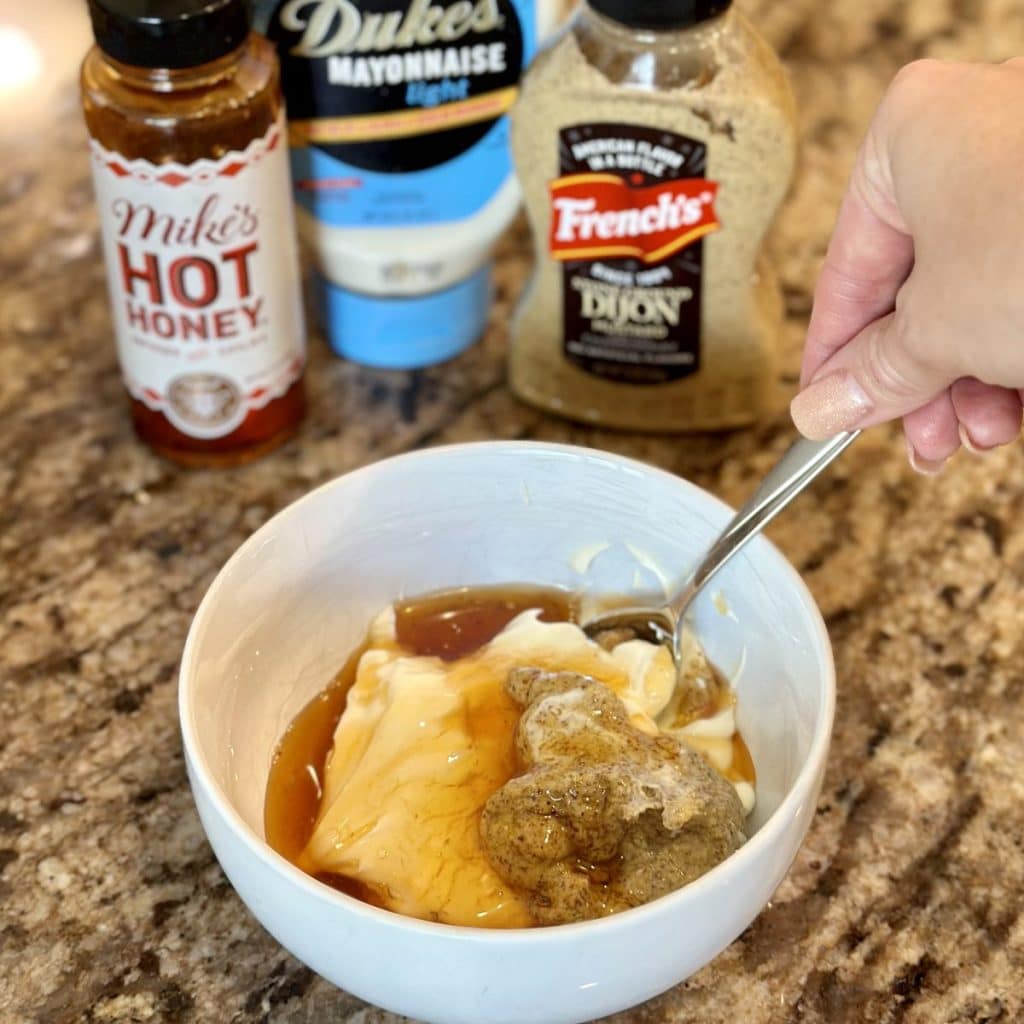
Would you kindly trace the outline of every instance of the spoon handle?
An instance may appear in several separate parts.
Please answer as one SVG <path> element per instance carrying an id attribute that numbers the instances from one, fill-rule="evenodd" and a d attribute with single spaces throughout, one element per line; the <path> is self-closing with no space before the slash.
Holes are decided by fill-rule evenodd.
<path id="1" fill-rule="evenodd" d="M 860 431 L 841 433 L 825 441 L 813 441 L 801 438 L 792 444 L 715 541 L 706 556 L 693 572 L 670 606 L 675 613 L 677 645 L 681 636 L 683 615 L 698 592 L 713 575 L 856 439 Z"/>

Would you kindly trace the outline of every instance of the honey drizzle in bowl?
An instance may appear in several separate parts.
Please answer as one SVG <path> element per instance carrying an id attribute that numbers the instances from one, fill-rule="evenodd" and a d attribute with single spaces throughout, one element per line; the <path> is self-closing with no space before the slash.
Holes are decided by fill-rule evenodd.
<path id="1" fill-rule="evenodd" d="M 267 784 L 264 812 L 265 837 L 270 847 L 297 865 L 316 825 L 320 809 L 322 781 L 336 728 L 344 710 L 348 692 L 355 680 L 359 661 L 368 646 L 365 640 L 352 654 L 332 681 L 297 714 L 283 735 L 273 757 Z M 400 647 L 413 656 L 435 656 L 449 662 L 473 653 L 498 635 L 516 616 L 529 609 L 540 609 L 540 619 L 549 622 L 576 621 L 576 604 L 573 595 L 558 589 L 524 585 L 518 586 L 461 588 L 432 594 L 395 604 L 396 639 Z M 330 872 L 314 876 L 326 885 L 378 907 L 382 904 L 374 890 L 351 878 Z M 754 767 L 746 744 L 738 732 L 733 736 L 733 756 L 728 779 L 755 783 Z M 731 689 L 725 685 L 716 688 L 720 696 L 694 717 L 711 717 L 734 700 Z M 479 728 L 486 729 L 492 716 L 480 715 Z M 594 882 L 600 881 L 601 869 L 596 864 Z"/>
<path id="2" fill-rule="evenodd" d="M 368 646 L 364 640 L 324 691 L 312 699 L 291 722 L 275 751 L 268 780 L 264 817 L 266 838 L 271 847 L 295 864 L 308 841 L 318 816 L 325 765 L 333 743 L 334 733 L 345 707 L 347 694 L 355 680 L 359 661 Z M 438 656 L 447 662 L 471 653 L 490 641 L 515 617 L 528 609 L 539 608 L 544 622 L 573 621 L 574 607 L 570 594 L 553 588 L 504 586 L 467 588 L 437 593 L 395 604 L 397 644 L 414 656 Z M 334 880 L 324 879 L 326 883 L 342 889 Z"/>

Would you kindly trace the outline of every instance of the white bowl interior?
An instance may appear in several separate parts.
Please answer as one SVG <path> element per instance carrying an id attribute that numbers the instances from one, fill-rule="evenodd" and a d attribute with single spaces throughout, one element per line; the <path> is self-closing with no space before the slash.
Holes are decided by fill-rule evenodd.
<path id="1" fill-rule="evenodd" d="M 617 457 L 555 446 L 509 443 L 437 449 L 376 464 L 323 487 L 275 517 L 241 548 L 214 584 L 195 622 L 182 672 L 192 756 L 254 834 L 262 838 L 264 793 L 273 749 L 290 720 L 327 683 L 363 636 L 371 616 L 397 597 L 458 585 L 532 582 L 612 594 L 650 596 L 681 576 L 729 516 L 727 508 L 700 490 L 672 476 Z M 696 608 L 696 629 L 711 658 L 737 685 L 740 724 L 756 765 L 758 803 L 748 831 L 759 830 L 792 786 L 807 757 L 830 696 L 821 670 L 829 655 L 817 611 L 791 569 L 770 544 L 760 538 L 726 568 L 711 590 L 722 594 L 727 611 L 707 593 Z"/>

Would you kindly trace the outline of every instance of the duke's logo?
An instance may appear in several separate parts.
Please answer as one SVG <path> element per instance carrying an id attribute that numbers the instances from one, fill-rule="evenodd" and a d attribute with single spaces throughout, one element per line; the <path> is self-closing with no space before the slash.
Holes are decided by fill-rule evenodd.
<path id="1" fill-rule="evenodd" d="M 550 183 L 551 210 L 550 253 L 557 260 L 634 257 L 648 264 L 658 263 L 720 227 L 714 206 L 718 184 L 702 178 L 675 179 L 635 188 L 618 175 L 606 173 L 581 173 L 560 177 Z"/>
<path id="2" fill-rule="evenodd" d="M 341 53 L 385 52 L 453 42 L 469 34 L 485 34 L 501 28 L 505 22 L 495 0 L 463 0 L 446 7 L 427 0 L 412 0 L 405 8 L 384 12 L 362 10 L 351 0 L 290 0 L 280 8 L 279 18 L 282 26 L 290 32 L 303 33 L 290 52 L 298 57 L 319 58 Z"/>

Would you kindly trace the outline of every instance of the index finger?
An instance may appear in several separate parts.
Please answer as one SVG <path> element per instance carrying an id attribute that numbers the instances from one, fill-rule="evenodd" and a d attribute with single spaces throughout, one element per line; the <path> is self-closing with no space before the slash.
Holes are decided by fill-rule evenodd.
<path id="1" fill-rule="evenodd" d="M 817 282 L 802 364 L 801 387 L 805 386 L 828 359 L 869 324 L 894 310 L 897 293 L 913 267 L 914 243 L 898 211 L 877 117 L 860 151 Z"/>

